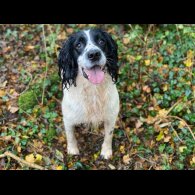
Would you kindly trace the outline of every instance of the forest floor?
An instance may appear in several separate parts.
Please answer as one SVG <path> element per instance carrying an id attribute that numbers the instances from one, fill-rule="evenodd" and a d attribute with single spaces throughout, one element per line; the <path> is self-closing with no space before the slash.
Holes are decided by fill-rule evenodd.
<path id="1" fill-rule="evenodd" d="M 79 169 L 88 170 L 107 169 L 144 170 L 195 169 L 195 49 L 195 25 L 85 25 L 0 25 L 0 170 L 15 169 L 27 170 L 32 169 L 73 170 Z M 66 145 L 66 139 L 63 126 L 61 109 L 62 91 L 61 82 L 58 76 L 57 56 L 63 42 L 71 33 L 89 27 L 98 27 L 102 28 L 111 34 L 118 45 L 120 70 L 117 85 L 120 98 L 120 113 L 115 128 L 113 142 L 113 157 L 109 160 L 103 160 L 100 156 L 100 151 L 103 140 L 103 131 L 88 130 L 81 126 L 76 129 L 80 152 L 80 156 L 72 156 L 67 154 Z"/>

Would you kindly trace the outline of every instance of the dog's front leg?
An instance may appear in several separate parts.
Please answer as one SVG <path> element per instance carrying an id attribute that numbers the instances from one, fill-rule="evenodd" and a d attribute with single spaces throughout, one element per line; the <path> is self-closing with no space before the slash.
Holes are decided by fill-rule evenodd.
<path id="1" fill-rule="evenodd" d="M 79 150 L 77 145 L 77 141 L 74 133 L 74 125 L 69 123 L 68 121 L 67 123 L 64 119 L 65 133 L 66 131 L 67 145 L 67 150 L 68 154 L 74 155 L 78 155 L 79 154 Z"/>
<path id="2" fill-rule="evenodd" d="M 114 129 L 115 121 L 114 122 L 112 121 L 108 121 L 104 123 L 105 134 L 104 141 L 102 145 L 101 155 L 102 155 L 104 159 L 109 159 L 112 155 L 112 143 L 113 133 Z"/>

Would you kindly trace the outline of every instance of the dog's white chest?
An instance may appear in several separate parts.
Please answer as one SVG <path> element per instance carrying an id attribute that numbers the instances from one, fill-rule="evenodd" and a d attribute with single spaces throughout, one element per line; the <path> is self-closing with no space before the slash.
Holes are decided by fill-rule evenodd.
<path id="1" fill-rule="evenodd" d="M 76 87 L 72 87 L 67 91 L 66 89 L 64 92 L 64 96 L 62 104 L 62 108 L 63 114 L 66 119 L 66 120 L 70 120 L 75 121 L 75 124 L 82 123 L 91 123 L 95 124 L 99 123 L 103 121 L 107 118 L 109 114 L 113 114 L 112 113 L 111 109 L 116 110 L 117 113 L 118 107 L 118 93 L 114 84 L 109 80 L 111 78 L 106 78 L 104 83 L 101 85 L 96 86 L 92 84 L 87 80 L 83 78 L 78 78 L 77 83 L 79 83 Z"/>

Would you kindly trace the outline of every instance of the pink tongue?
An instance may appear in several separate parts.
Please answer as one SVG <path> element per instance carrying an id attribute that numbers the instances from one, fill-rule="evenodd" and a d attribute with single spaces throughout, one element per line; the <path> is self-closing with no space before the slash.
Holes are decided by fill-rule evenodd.
<path id="1" fill-rule="evenodd" d="M 104 77 L 104 73 L 100 68 L 99 66 L 95 66 L 95 67 L 89 70 L 85 70 L 86 73 L 90 82 L 94 84 L 99 84 L 103 81 Z"/>

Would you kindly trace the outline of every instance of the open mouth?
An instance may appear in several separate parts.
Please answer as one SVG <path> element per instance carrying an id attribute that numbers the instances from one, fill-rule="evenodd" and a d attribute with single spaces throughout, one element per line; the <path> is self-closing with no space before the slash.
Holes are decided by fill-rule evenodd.
<path id="1" fill-rule="evenodd" d="M 91 68 L 89 69 L 82 68 L 83 76 L 87 79 L 93 84 L 99 84 L 103 82 L 104 78 L 105 74 L 104 76 L 105 72 L 104 67 L 100 67 L 99 65 L 96 65 Z"/>

